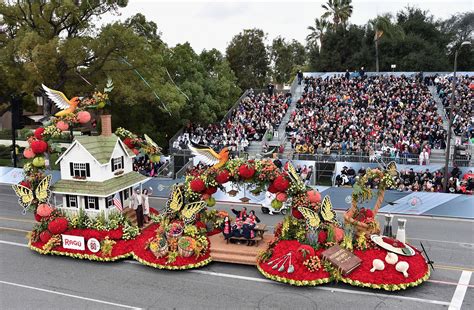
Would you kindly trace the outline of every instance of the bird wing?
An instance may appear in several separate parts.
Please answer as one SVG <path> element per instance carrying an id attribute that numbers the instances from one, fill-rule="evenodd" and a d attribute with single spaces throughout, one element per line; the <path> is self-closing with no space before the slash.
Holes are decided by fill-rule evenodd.
<path id="1" fill-rule="evenodd" d="M 220 162 L 220 157 L 213 149 L 209 147 L 190 144 L 188 144 L 188 146 L 192 153 L 198 159 L 202 162 L 207 165 L 214 165 Z"/>
<path id="2" fill-rule="evenodd" d="M 57 108 L 63 110 L 68 109 L 70 106 L 69 101 L 65 95 L 62 92 L 55 90 L 49 88 L 43 84 L 42 85 L 42 86 L 45 91 L 47 96 L 50 100 L 54 102 Z"/>
<path id="3" fill-rule="evenodd" d="M 160 149 L 158 145 L 146 134 L 144 134 L 144 139 L 145 137 L 146 142 L 157 149 Z"/>

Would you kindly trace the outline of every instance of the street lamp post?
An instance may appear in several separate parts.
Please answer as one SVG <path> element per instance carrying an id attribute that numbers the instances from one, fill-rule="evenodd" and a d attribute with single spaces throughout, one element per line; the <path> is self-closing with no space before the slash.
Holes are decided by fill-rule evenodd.
<path id="1" fill-rule="evenodd" d="M 451 139 L 452 131 L 452 122 L 455 99 L 456 75 L 457 65 L 457 59 L 459 51 L 464 45 L 471 45 L 471 41 L 465 41 L 455 50 L 454 67 L 452 83 L 452 88 L 451 101 L 449 107 L 450 107 L 449 111 L 448 120 L 448 131 L 446 147 L 444 177 L 443 188 L 446 193 L 448 189 L 447 187 L 448 181 L 448 172 L 449 168 L 448 168 L 450 156 Z"/>

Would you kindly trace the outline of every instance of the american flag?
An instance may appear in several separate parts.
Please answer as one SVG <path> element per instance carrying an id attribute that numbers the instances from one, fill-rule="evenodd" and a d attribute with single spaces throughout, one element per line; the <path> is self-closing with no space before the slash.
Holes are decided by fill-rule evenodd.
<path id="1" fill-rule="evenodd" d="M 117 192 L 114 197 L 113 199 L 113 203 L 116 208 L 121 212 L 123 211 L 123 207 L 121 202 L 119 193 Z"/>

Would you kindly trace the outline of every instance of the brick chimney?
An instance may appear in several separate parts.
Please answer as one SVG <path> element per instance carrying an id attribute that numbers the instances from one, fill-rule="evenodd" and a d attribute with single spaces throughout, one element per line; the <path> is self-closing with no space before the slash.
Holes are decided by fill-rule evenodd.
<path id="1" fill-rule="evenodd" d="M 112 131 L 111 116 L 110 114 L 106 115 L 102 115 L 100 116 L 101 120 L 101 135 L 104 136 L 110 136 L 112 135 Z"/>

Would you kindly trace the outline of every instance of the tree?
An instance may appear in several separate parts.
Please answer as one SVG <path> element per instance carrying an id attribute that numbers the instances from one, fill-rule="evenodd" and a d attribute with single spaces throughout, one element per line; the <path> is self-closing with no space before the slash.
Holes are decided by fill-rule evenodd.
<path id="1" fill-rule="evenodd" d="M 474 29 L 474 12 L 467 12 L 465 13 L 455 15 L 441 23 L 441 31 L 449 37 L 449 45 L 448 43 L 450 61 L 453 63 L 455 50 L 458 49 L 460 44 L 465 41 L 472 41 Z M 471 47 L 467 48 L 461 48 L 460 53 L 461 57 L 458 58 L 458 66 L 459 70 L 471 70 L 474 66 L 474 48 Z"/>
<path id="2" fill-rule="evenodd" d="M 379 43 L 383 36 L 389 39 L 396 37 L 403 37 L 403 30 L 398 25 L 392 24 L 391 19 L 391 14 L 386 14 L 382 16 L 378 16 L 374 19 L 369 22 L 369 27 L 373 28 L 374 34 L 374 39 L 376 62 L 376 72 L 379 72 Z"/>
<path id="3" fill-rule="evenodd" d="M 269 71 L 269 59 L 264 41 L 265 41 L 266 37 L 263 31 L 259 29 L 247 29 L 242 32 L 234 36 L 226 50 L 226 56 L 231 68 L 234 72 L 236 74 L 239 86 L 243 89 L 264 87 Z"/>
<path id="4" fill-rule="evenodd" d="M 312 45 L 317 44 L 317 41 L 319 41 L 319 46 L 322 46 L 322 42 L 324 34 L 328 29 L 329 27 L 329 22 L 324 18 L 316 18 L 315 21 L 315 26 L 308 26 L 307 29 L 311 31 L 309 35 L 305 39 Z"/>
<path id="5" fill-rule="evenodd" d="M 294 39 L 291 43 L 287 43 L 284 38 L 278 37 L 273 40 L 271 48 L 271 57 L 273 64 L 273 77 L 276 82 L 281 84 L 289 82 L 293 76 L 291 75 L 294 67 L 303 65 L 305 61 L 305 50 L 303 45 Z"/>
<path id="6" fill-rule="evenodd" d="M 327 3 L 322 5 L 322 8 L 326 10 L 321 17 L 324 19 L 331 17 L 333 22 L 336 29 L 340 24 L 345 28 L 348 20 L 352 14 L 353 8 L 351 4 L 352 0 L 328 0 Z"/>

